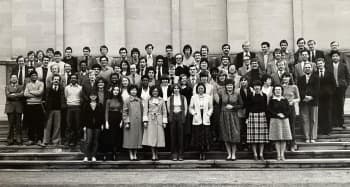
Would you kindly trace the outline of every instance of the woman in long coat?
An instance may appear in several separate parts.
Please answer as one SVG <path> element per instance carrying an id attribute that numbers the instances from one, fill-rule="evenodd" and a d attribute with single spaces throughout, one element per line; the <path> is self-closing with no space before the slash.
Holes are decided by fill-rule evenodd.
<path id="1" fill-rule="evenodd" d="M 166 105 L 162 97 L 162 92 L 160 88 L 155 86 L 150 87 L 150 92 L 151 98 L 144 103 L 144 120 L 149 122 L 144 125 L 144 132 L 142 144 L 146 146 L 150 146 L 152 151 L 152 161 L 158 160 L 157 148 L 161 147 L 165 147 L 165 136 L 164 129 L 166 128 L 167 120 L 167 112 Z"/>

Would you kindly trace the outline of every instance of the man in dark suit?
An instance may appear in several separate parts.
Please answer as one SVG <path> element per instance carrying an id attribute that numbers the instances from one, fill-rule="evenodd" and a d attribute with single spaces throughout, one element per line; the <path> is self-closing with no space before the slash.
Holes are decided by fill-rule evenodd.
<path id="1" fill-rule="evenodd" d="M 156 64 L 156 59 L 154 55 L 153 54 L 154 47 L 153 44 L 146 44 L 145 48 L 146 54 L 145 59 L 146 57 L 147 67 L 154 67 Z"/>
<path id="2" fill-rule="evenodd" d="M 331 55 L 332 59 L 332 63 L 327 67 L 329 67 L 329 71 L 333 72 L 334 78 L 336 82 L 336 87 L 334 96 L 333 101 L 333 119 L 332 119 L 334 126 L 342 127 L 344 128 L 343 123 L 344 125 L 344 108 L 345 96 L 346 90 L 350 83 L 350 76 L 348 68 L 346 64 L 340 62 L 341 58 L 340 57 L 340 53 L 337 51 L 332 51 Z"/>
<path id="3" fill-rule="evenodd" d="M 350 69 L 350 65 L 349 63 L 350 61 L 349 61 L 344 53 L 339 51 L 339 43 L 335 41 L 332 41 L 330 44 L 331 49 L 329 53 L 324 57 L 326 57 L 325 61 L 326 59 L 326 67 L 330 65 L 332 65 L 332 58 L 331 54 L 336 51 L 337 52 L 340 54 L 340 62 L 346 64 Z"/>
<path id="4" fill-rule="evenodd" d="M 243 52 L 238 53 L 235 58 L 234 63 L 236 67 L 236 69 L 238 69 L 243 66 L 243 58 L 244 56 L 249 57 L 251 58 L 249 59 L 255 58 L 256 56 L 256 54 L 252 52 L 250 52 L 250 43 L 247 41 L 245 41 L 242 45 Z"/>
<path id="5" fill-rule="evenodd" d="M 325 62 L 323 58 L 318 58 L 316 64 L 317 62 L 317 72 L 315 73 L 319 78 L 320 81 L 319 96 L 318 122 L 319 130 L 318 129 L 319 134 L 324 134 L 328 135 L 330 132 L 332 128 L 332 110 L 330 110 L 332 107 L 333 95 L 335 91 L 336 85 L 336 84 L 333 73 L 325 68 Z"/>
<path id="6" fill-rule="evenodd" d="M 95 85 L 96 76 L 94 72 L 92 71 L 90 71 L 88 76 L 89 78 L 89 79 L 82 83 L 82 98 L 83 104 L 88 102 L 89 101 L 89 97 L 90 93 L 94 90 L 96 90 L 96 83 Z"/>
<path id="7" fill-rule="evenodd" d="M 262 51 L 256 54 L 259 62 L 259 66 L 262 71 L 262 72 L 266 73 L 269 61 L 273 61 L 274 57 L 272 52 L 270 52 L 270 43 L 265 41 L 261 43 L 261 47 Z"/>
<path id="8" fill-rule="evenodd" d="M 318 76 L 313 73 L 312 67 L 311 63 L 305 63 L 304 66 L 304 75 L 299 78 L 297 83 L 299 90 L 301 100 L 300 105 L 301 114 L 303 121 L 303 127 L 305 138 L 305 143 L 314 143 L 317 138 L 318 118 L 318 113 L 319 81 Z"/>
<path id="9" fill-rule="evenodd" d="M 24 57 L 22 56 L 18 56 L 16 60 L 17 66 L 13 68 L 11 74 L 13 74 L 17 75 L 18 79 L 18 84 L 20 85 L 24 85 L 25 81 L 25 78 L 29 76 L 28 68 L 29 67 L 25 65 Z"/>
<path id="10" fill-rule="evenodd" d="M 72 56 L 72 49 L 71 47 L 67 47 L 65 50 L 65 56 L 62 61 L 66 63 L 66 64 L 70 64 L 72 69 L 71 70 L 74 75 L 77 71 L 78 73 L 78 61 L 77 57 Z"/>
<path id="11" fill-rule="evenodd" d="M 166 45 L 165 50 L 166 54 L 164 58 L 164 64 L 166 68 L 167 69 L 168 69 L 170 64 L 171 64 L 175 65 L 176 61 L 175 63 L 175 57 L 173 55 L 173 49 L 172 45 Z"/>
<path id="12" fill-rule="evenodd" d="M 158 55 L 156 58 L 155 74 L 155 76 L 156 80 L 160 80 L 160 78 L 168 74 L 168 67 L 167 69 L 164 63 L 164 57 L 162 55 Z"/>
<path id="13" fill-rule="evenodd" d="M 309 40 L 307 43 L 307 44 L 309 48 L 309 59 L 311 62 L 315 62 L 316 64 L 316 60 L 319 58 L 325 58 L 324 52 L 320 50 L 317 50 L 315 49 L 316 43 L 314 40 Z"/>

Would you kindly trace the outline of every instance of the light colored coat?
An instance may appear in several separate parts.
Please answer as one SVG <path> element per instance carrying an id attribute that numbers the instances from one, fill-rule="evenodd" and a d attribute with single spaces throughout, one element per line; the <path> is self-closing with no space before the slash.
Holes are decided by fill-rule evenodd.
<path id="1" fill-rule="evenodd" d="M 209 95 L 205 94 L 201 96 L 200 96 L 197 94 L 192 96 L 189 108 L 189 112 L 193 115 L 193 120 L 192 124 L 195 125 L 202 125 L 200 124 L 206 125 L 210 125 L 210 118 L 213 112 L 213 98 Z M 202 96 L 204 100 L 203 117 L 204 118 L 201 117 L 200 104 L 200 100 Z"/>

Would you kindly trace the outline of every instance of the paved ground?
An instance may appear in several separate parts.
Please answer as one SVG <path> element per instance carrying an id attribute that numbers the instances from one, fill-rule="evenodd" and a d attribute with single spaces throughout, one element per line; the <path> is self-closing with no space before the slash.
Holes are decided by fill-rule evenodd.
<path id="1" fill-rule="evenodd" d="M 38 170 L 28 170 L 24 171 L 16 170 L 0 170 L 0 186 L 92 186 L 181 186 L 237 186 L 262 187 L 269 186 L 298 187 L 305 186 L 309 187 L 313 186 L 322 187 L 346 187 L 350 186 L 350 169 L 323 169 L 291 170 L 276 170 L 118 170 L 46 170 L 42 171 Z"/>

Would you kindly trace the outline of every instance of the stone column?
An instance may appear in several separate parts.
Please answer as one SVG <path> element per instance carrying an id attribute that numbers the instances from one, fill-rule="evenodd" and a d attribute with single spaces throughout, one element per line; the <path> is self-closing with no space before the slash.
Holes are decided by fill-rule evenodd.
<path id="1" fill-rule="evenodd" d="M 296 49 L 298 48 L 296 42 L 299 37 L 303 37 L 304 32 L 303 31 L 303 5 L 302 1 L 304 0 L 293 0 L 293 24 L 294 40 L 293 45 L 295 50 Z M 292 46 L 291 44 L 288 45 Z"/>
<path id="2" fill-rule="evenodd" d="M 64 47 L 64 0 L 55 0 L 55 50 L 63 51 Z"/>
<path id="3" fill-rule="evenodd" d="M 243 41 L 248 40 L 249 40 L 249 29 L 248 0 L 227 0 L 227 36 L 228 42 L 231 46 L 231 51 L 234 53 L 241 51 L 241 45 Z"/>
<path id="4" fill-rule="evenodd" d="M 109 53 L 113 56 L 117 55 L 120 47 L 126 47 L 126 35 L 125 14 L 125 0 L 104 0 L 104 37 L 105 45 L 107 45 L 109 49 Z"/>
<path id="5" fill-rule="evenodd" d="M 181 46 L 185 44 L 181 44 L 181 40 L 180 23 L 180 0 L 171 0 L 171 36 L 174 53 L 181 52 Z"/>

